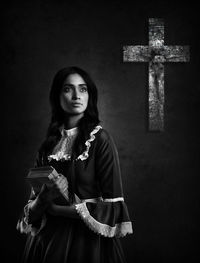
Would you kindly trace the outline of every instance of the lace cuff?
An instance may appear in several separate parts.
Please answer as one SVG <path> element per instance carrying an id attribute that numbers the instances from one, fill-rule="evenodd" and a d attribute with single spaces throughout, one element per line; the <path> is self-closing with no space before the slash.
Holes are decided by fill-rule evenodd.
<path id="1" fill-rule="evenodd" d="M 33 236 L 37 235 L 45 225 L 46 223 L 46 217 L 45 213 L 40 220 L 39 225 L 37 225 L 34 223 L 30 224 L 29 221 L 29 211 L 32 204 L 33 200 L 29 200 L 28 204 L 24 207 L 24 214 L 21 219 L 18 220 L 16 228 L 20 231 L 20 233 L 28 234 L 29 233 Z"/>
<path id="2" fill-rule="evenodd" d="M 79 214 L 81 218 L 90 229 L 96 233 L 106 237 L 115 237 L 113 236 L 119 237 L 123 237 L 127 234 L 129 234 L 133 233 L 132 227 L 132 223 L 129 221 L 124 222 L 116 223 L 112 226 L 108 225 L 109 224 L 102 223 L 96 220 L 91 214 L 87 207 L 86 202 L 82 202 L 84 203 L 77 204 L 75 205 L 77 213 Z"/>

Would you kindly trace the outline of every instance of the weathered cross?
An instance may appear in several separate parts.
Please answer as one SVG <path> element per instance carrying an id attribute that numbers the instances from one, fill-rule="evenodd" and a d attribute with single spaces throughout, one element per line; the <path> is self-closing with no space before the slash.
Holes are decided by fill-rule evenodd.
<path id="1" fill-rule="evenodd" d="M 139 45 L 135 46 L 123 46 L 123 62 L 149 62 L 149 131 L 164 131 L 164 62 L 185 62 L 189 61 L 189 46 L 164 46 L 164 19 L 149 18 L 149 46 L 143 46 Z"/>

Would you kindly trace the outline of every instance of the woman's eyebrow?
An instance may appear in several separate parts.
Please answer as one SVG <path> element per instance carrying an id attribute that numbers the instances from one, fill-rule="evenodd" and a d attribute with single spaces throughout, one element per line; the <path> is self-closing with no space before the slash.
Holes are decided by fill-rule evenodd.
<path id="1" fill-rule="evenodd" d="M 76 85 L 65 83 L 63 86 L 65 87 L 66 86 L 74 87 Z M 87 86 L 87 84 L 83 84 L 85 83 L 81 84 L 78 84 L 78 86 Z"/>
<path id="2" fill-rule="evenodd" d="M 66 83 L 62 86 L 72 86 L 73 87 L 75 85 Z"/>

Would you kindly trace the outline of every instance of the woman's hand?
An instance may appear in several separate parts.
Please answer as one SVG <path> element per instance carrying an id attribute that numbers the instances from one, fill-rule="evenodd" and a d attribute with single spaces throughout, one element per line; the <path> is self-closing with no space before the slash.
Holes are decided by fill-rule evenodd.
<path id="1" fill-rule="evenodd" d="M 51 179 L 52 183 L 52 186 L 48 186 L 44 185 L 42 187 L 39 194 L 38 195 L 39 200 L 44 203 L 50 203 L 56 198 L 60 196 L 60 194 L 64 195 L 67 199 L 68 197 L 68 182 L 66 178 L 61 174 L 59 174 L 59 176 L 55 178 Z"/>
<path id="2" fill-rule="evenodd" d="M 61 174 L 59 174 L 59 177 L 53 180 L 59 192 L 63 195 L 68 199 L 68 182 L 66 178 L 66 177 Z"/>

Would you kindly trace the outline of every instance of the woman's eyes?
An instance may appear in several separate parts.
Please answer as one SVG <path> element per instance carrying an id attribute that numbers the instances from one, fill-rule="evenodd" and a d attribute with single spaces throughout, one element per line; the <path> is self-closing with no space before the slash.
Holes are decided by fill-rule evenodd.
<path id="1" fill-rule="evenodd" d="M 67 87 L 67 86 L 63 88 L 64 93 L 65 92 L 69 92 L 71 89 L 71 87 Z"/>
<path id="2" fill-rule="evenodd" d="M 80 90 L 82 92 L 87 92 L 87 87 L 81 87 Z"/>
<path id="3" fill-rule="evenodd" d="M 69 86 L 65 86 L 63 89 L 64 92 L 67 93 L 73 91 L 73 88 Z M 87 87 L 83 86 L 84 87 L 79 87 L 79 91 L 82 93 L 84 93 L 88 91 Z"/>

